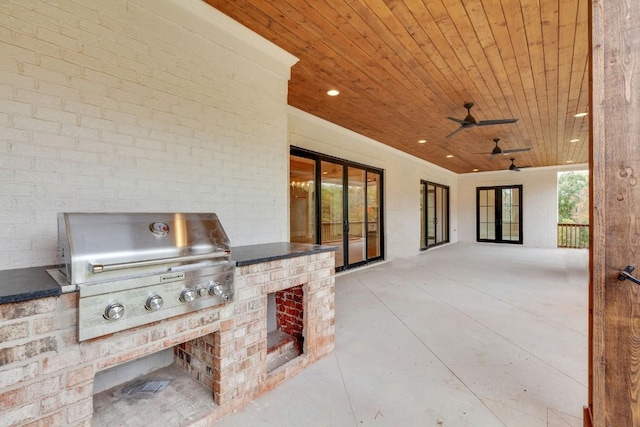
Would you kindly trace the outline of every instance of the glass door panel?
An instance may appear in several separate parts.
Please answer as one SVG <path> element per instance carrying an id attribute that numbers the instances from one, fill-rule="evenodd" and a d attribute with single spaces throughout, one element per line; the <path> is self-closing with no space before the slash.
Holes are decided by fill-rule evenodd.
<path id="1" fill-rule="evenodd" d="M 437 220 L 436 213 L 436 200 L 435 187 L 430 184 L 427 187 L 427 233 L 427 245 L 430 246 L 434 245 L 437 242 L 436 237 L 436 224 Z"/>
<path id="2" fill-rule="evenodd" d="M 366 201 L 365 196 L 366 174 L 365 170 L 348 166 L 348 234 L 347 238 L 348 252 L 348 258 L 347 263 L 352 264 L 366 260 L 366 226 L 365 209 Z"/>
<path id="3" fill-rule="evenodd" d="M 426 210 L 425 201 L 425 195 L 426 187 L 423 183 L 420 187 L 420 211 L 423 218 L 425 215 L 425 208 Z M 425 223 L 428 221 L 422 220 L 420 222 L 421 227 L 421 231 L 420 236 L 421 236 L 420 247 L 425 249 L 427 245 L 426 230 Z"/>
<path id="4" fill-rule="evenodd" d="M 320 244 L 324 244 L 339 247 L 335 254 L 335 268 L 344 266 L 344 230 L 345 226 L 343 209 L 344 203 L 343 166 L 332 162 L 321 161 L 321 235 Z"/>
<path id="5" fill-rule="evenodd" d="M 495 240 L 495 190 L 479 190 L 478 202 L 479 224 L 479 228 L 478 232 L 479 236 L 479 240 Z"/>
<path id="6" fill-rule="evenodd" d="M 367 172 L 367 214 L 366 218 L 367 226 L 367 258 L 375 258 L 381 256 L 381 235 L 380 231 L 382 228 L 380 222 L 381 216 L 379 211 L 381 203 L 381 189 L 380 187 L 381 177 L 379 173 L 371 172 Z"/>
<path id="7" fill-rule="evenodd" d="M 442 193 L 442 199 L 439 210 L 438 218 L 440 218 L 439 225 L 440 223 L 441 242 L 449 242 L 449 226 L 448 222 L 449 202 L 449 187 L 441 187 Z"/>
<path id="8" fill-rule="evenodd" d="M 290 156 L 290 201 L 289 205 L 290 213 L 290 241 L 298 243 L 315 243 L 316 239 L 315 204 L 315 162 L 314 160 L 296 156 Z"/>
<path id="9" fill-rule="evenodd" d="M 519 188 L 502 188 L 502 240 L 513 241 L 520 241 L 519 228 Z"/>
<path id="10" fill-rule="evenodd" d="M 435 209 L 436 213 L 434 218 L 435 234 L 435 242 L 443 242 L 443 227 L 442 229 L 444 203 L 443 196 L 443 188 L 439 186 L 435 188 L 435 193 L 436 204 Z"/>
<path id="11" fill-rule="evenodd" d="M 448 228 L 449 224 L 449 188 L 443 185 L 421 181 L 421 213 L 422 217 L 421 232 L 421 248 L 426 248 L 444 243 L 449 241 L 449 232 Z"/>

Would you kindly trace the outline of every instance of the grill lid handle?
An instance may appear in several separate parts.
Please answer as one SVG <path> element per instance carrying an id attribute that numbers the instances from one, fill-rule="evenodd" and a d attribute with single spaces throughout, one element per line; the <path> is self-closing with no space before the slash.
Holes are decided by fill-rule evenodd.
<path id="1" fill-rule="evenodd" d="M 171 263 L 176 262 L 187 262 L 211 259 L 225 257 L 229 255 L 231 251 L 220 251 L 218 252 L 213 252 L 204 254 L 180 256 L 179 257 L 163 258 L 158 259 L 141 261 L 118 263 L 110 264 L 90 263 L 89 266 L 90 271 L 94 274 L 111 271 L 127 269 L 131 268 L 151 266 Z"/>

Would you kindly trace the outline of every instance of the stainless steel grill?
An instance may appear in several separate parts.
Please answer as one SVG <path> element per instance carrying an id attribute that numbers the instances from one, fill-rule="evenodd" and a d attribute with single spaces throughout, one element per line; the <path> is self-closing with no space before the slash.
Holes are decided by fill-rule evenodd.
<path id="1" fill-rule="evenodd" d="M 63 285 L 75 287 L 79 293 L 79 341 L 85 340 L 189 312 L 228 303 L 234 296 L 234 266 L 230 259 L 229 240 L 217 216 L 212 213 L 61 213 L 59 217 L 59 242 L 62 260 L 61 269 L 50 274 Z"/>

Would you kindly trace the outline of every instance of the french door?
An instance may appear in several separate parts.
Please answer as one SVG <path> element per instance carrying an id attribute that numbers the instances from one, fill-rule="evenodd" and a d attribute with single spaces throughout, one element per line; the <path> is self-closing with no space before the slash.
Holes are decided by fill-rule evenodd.
<path id="1" fill-rule="evenodd" d="M 449 187 L 443 185 L 425 181 L 421 181 L 421 211 L 422 215 L 421 228 L 421 249 L 425 249 L 445 243 L 449 242 Z"/>
<path id="2" fill-rule="evenodd" d="M 335 257 L 336 270 L 342 270 L 382 258 L 383 241 L 381 208 L 382 204 L 382 171 L 369 167 L 303 150 L 292 148 L 290 158 L 290 241 L 295 242 L 325 244 L 338 247 Z"/>
<path id="3" fill-rule="evenodd" d="M 477 221 L 476 225 L 477 235 L 477 241 L 482 242 L 489 242 L 522 244 L 523 240 L 522 231 L 522 185 L 513 185 L 515 186 L 481 187 L 477 187 Z"/>

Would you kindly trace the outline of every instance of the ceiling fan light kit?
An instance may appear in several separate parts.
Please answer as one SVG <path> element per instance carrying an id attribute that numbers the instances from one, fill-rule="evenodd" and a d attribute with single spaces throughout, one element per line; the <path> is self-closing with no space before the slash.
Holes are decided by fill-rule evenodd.
<path id="1" fill-rule="evenodd" d="M 521 167 L 516 166 L 514 162 L 515 160 L 514 158 L 510 158 L 511 164 L 508 168 L 509 171 L 513 171 L 518 172 L 522 169 L 532 167 L 530 166 L 519 166 Z"/>
<path id="2" fill-rule="evenodd" d="M 502 154 L 507 154 L 519 152 L 523 152 L 531 150 L 531 148 L 529 147 L 524 148 L 504 149 L 504 150 L 500 148 L 498 144 L 500 140 L 500 139 L 497 138 L 493 139 L 495 146 L 492 151 L 489 157 L 490 160 L 496 157 L 497 155 Z"/>

